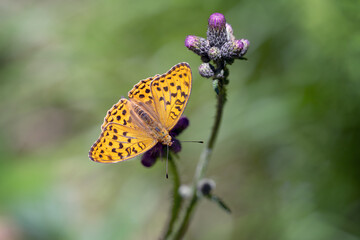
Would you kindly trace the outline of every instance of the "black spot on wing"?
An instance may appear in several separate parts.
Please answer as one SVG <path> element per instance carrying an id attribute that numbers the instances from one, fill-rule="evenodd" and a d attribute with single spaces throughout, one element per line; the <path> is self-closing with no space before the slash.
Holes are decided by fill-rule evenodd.
<path id="1" fill-rule="evenodd" d="M 185 99 L 184 101 L 180 101 L 178 98 L 175 102 L 176 105 L 183 105 L 185 103 Z"/>
<path id="2" fill-rule="evenodd" d="M 141 142 L 139 142 L 138 145 L 142 150 L 146 147 L 145 144 L 144 144 Z M 141 144 L 140 145 L 140 143 L 141 143 Z M 142 147 L 142 145 L 143 145 L 143 146 Z"/>
<path id="3" fill-rule="evenodd" d="M 131 154 L 131 148 L 129 147 L 125 149 L 127 150 L 125 151 L 129 154 L 126 156 L 130 156 Z"/>

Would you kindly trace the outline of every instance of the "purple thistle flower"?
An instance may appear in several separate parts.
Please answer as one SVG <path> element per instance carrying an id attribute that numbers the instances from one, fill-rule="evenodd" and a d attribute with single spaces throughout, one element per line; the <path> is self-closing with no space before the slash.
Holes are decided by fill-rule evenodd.
<path id="1" fill-rule="evenodd" d="M 177 136 L 184 130 L 189 126 L 189 119 L 187 117 L 183 116 L 182 116 L 174 127 L 170 132 L 170 136 L 173 138 Z"/>
<path id="2" fill-rule="evenodd" d="M 219 13 L 214 13 L 209 17 L 208 22 L 209 28 L 213 28 L 219 30 L 225 27 L 226 23 L 226 20 L 223 14 Z"/>
<path id="3" fill-rule="evenodd" d="M 155 146 L 143 154 L 142 158 L 141 159 L 141 163 L 146 167 L 150 167 L 154 164 L 155 164 L 157 158 L 161 155 L 162 151 L 162 143 L 158 142 Z"/>
<path id="4" fill-rule="evenodd" d="M 178 140 L 179 139 L 173 138 L 173 143 L 171 147 L 170 145 L 170 150 L 174 152 L 175 153 L 176 153 L 180 152 L 182 148 L 181 145 L 180 141 Z"/>
<path id="5" fill-rule="evenodd" d="M 146 167 L 150 167 L 154 165 L 158 157 L 166 156 L 167 152 L 167 145 L 163 145 L 162 143 L 158 142 L 155 146 L 143 154 L 142 158 L 141 159 L 141 163 Z M 169 148 L 169 150 L 175 153 L 177 153 L 181 151 L 181 145 L 180 141 L 175 138 L 177 136 L 185 129 L 189 126 L 189 121 L 187 117 L 182 116 L 174 127 L 169 133 L 172 138 L 172 144 Z"/>

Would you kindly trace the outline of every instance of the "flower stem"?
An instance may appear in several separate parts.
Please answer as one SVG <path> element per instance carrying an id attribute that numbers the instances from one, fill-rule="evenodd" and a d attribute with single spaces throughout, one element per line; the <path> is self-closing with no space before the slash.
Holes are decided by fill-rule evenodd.
<path id="1" fill-rule="evenodd" d="M 216 141 L 220 126 L 223 113 L 224 106 L 226 101 L 226 88 L 225 86 L 228 80 L 227 79 L 228 71 L 224 78 L 218 78 L 219 82 L 218 88 L 219 90 L 217 97 L 216 115 L 215 120 L 209 140 L 206 146 L 201 155 L 196 169 L 195 176 L 193 183 L 193 191 L 191 200 L 184 217 L 176 234 L 174 238 L 177 240 L 182 239 L 188 228 L 193 212 L 198 201 L 200 199 L 197 193 L 197 185 L 199 181 L 204 175 L 208 164 Z M 218 67 L 227 71 L 223 63 Z"/>
<path id="2" fill-rule="evenodd" d="M 171 173 L 173 180 L 173 204 L 171 210 L 171 215 L 169 219 L 165 228 L 163 236 L 161 239 L 169 239 L 167 238 L 171 235 L 175 223 L 180 211 L 182 203 L 182 198 L 178 191 L 181 183 L 179 175 L 177 168 L 177 166 L 171 154 L 170 154 L 168 159 Z"/>
<path id="3" fill-rule="evenodd" d="M 220 124 L 222 119 L 223 111 L 226 100 L 226 89 L 224 85 L 223 84 L 224 79 L 221 80 L 223 81 L 219 81 L 219 93 L 217 96 L 217 104 L 215 121 L 212 130 L 209 140 L 206 147 L 201 154 L 199 162 L 197 166 L 195 177 L 196 182 L 198 182 L 203 176 L 205 172 L 211 156 L 219 130 Z"/>
<path id="4" fill-rule="evenodd" d="M 174 237 L 174 240 L 178 240 L 182 239 L 188 228 L 193 211 L 194 210 L 197 203 L 198 198 L 196 192 L 195 192 L 187 209 L 184 217 L 179 229 L 176 233 Z"/>

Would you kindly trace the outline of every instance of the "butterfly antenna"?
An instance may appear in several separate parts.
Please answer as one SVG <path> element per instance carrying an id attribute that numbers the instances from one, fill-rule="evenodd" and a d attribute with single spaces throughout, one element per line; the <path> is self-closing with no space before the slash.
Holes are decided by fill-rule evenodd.
<path id="1" fill-rule="evenodd" d="M 168 161 L 169 149 L 169 145 L 167 145 L 167 153 L 166 166 L 166 177 L 168 180 Z"/>
<path id="2" fill-rule="evenodd" d="M 202 141 L 179 141 L 182 142 L 187 142 L 200 143 L 205 143 Z"/>

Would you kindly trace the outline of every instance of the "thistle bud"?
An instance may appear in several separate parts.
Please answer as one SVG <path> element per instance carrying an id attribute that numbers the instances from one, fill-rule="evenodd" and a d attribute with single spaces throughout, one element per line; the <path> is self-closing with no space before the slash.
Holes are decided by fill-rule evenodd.
<path id="1" fill-rule="evenodd" d="M 243 40 L 236 40 L 227 42 L 222 46 L 221 51 L 222 57 L 226 59 L 231 59 L 237 57 L 239 57 L 240 54 L 243 49 L 244 45 L 242 41 Z"/>
<path id="2" fill-rule="evenodd" d="M 200 75 L 206 78 L 209 78 L 213 76 L 214 74 L 214 68 L 211 64 L 207 63 L 202 63 L 199 67 L 199 71 Z"/>
<path id="3" fill-rule="evenodd" d="M 234 35 L 233 34 L 233 30 L 230 24 L 226 23 L 226 29 L 227 37 L 227 41 L 234 41 L 235 39 Z"/>
<path id="4" fill-rule="evenodd" d="M 220 30 L 224 28 L 226 24 L 226 20 L 223 14 L 219 13 L 214 13 L 209 17 L 208 22 L 208 24 L 209 28 L 216 29 L 216 30 Z"/>
<path id="5" fill-rule="evenodd" d="M 198 192 L 205 196 L 206 196 L 210 195 L 213 189 L 215 189 L 216 186 L 215 181 L 214 181 L 211 179 L 203 179 L 199 181 L 197 186 Z"/>
<path id="6" fill-rule="evenodd" d="M 250 42 L 246 39 L 240 39 L 241 43 L 242 41 L 243 47 L 240 53 L 240 57 L 244 55 L 245 55 L 245 54 L 247 51 L 250 44 Z"/>
<path id="7" fill-rule="evenodd" d="M 208 52 L 208 55 L 211 60 L 218 61 L 221 57 L 222 54 L 221 53 L 220 49 L 216 47 L 211 47 Z"/>
<path id="8" fill-rule="evenodd" d="M 196 36 L 190 35 L 186 37 L 185 41 L 185 45 L 188 49 L 201 56 L 206 56 L 208 51 L 210 47 L 209 43 L 206 39 Z"/>
<path id="9" fill-rule="evenodd" d="M 208 23 L 207 38 L 209 42 L 211 47 L 214 46 L 220 48 L 227 40 L 226 24 L 226 20 L 223 14 L 217 13 L 213 13 L 209 18 Z"/>

